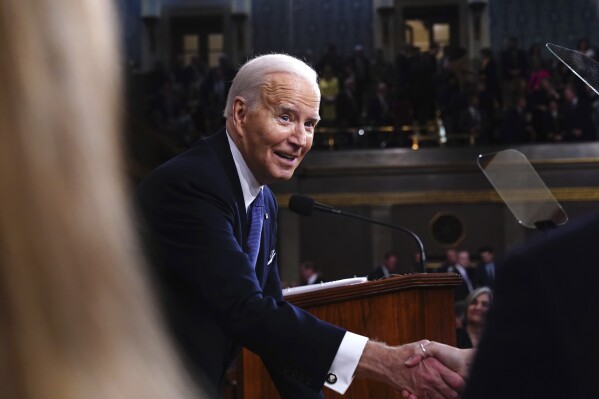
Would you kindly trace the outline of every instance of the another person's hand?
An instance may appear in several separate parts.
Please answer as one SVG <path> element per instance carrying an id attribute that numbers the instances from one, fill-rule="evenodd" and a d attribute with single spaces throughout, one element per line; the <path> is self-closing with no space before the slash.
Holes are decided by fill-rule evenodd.
<path id="1" fill-rule="evenodd" d="M 369 341 L 364 351 L 356 372 L 356 376 L 369 378 L 384 382 L 407 394 L 412 398 L 429 399 L 457 398 L 465 387 L 465 380 L 457 373 L 449 369 L 436 359 L 430 356 L 423 360 L 421 345 L 428 345 L 430 341 L 424 341 L 392 347 L 379 343 Z"/>
<path id="2" fill-rule="evenodd" d="M 430 342 L 423 344 L 424 352 L 421 347 L 421 352 L 408 360 L 405 364 L 409 367 L 419 366 L 422 361 L 422 358 L 427 359 L 433 357 L 438 360 L 450 369 L 457 373 L 465 380 L 468 378 L 470 369 L 476 350 L 474 349 L 460 349 L 447 345 L 436 342 Z"/>

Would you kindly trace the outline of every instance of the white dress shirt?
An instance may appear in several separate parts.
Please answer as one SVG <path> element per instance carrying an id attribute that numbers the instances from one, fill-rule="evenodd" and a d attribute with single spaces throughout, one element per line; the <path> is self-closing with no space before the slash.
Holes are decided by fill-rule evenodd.
<path id="1" fill-rule="evenodd" d="M 335 357 L 329 369 L 329 375 L 334 374 L 337 379 L 328 379 L 332 381 L 337 380 L 333 383 L 325 382 L 325 386 L 341 394 L 344 394 L 353 380 L 355 371 L 368 339 L 369 338 L 347 331 L 339 347 Z M 227 136 L 239 178 L 244 198 L 245 205 L 247 210 L 262 188 L 250 170 L 239 150 L 227 132 Z"/>

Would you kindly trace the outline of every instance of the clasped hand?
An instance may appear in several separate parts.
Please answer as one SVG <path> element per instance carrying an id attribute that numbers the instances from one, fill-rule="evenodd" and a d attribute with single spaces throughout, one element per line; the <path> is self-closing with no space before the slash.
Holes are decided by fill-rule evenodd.
<path id="1" fill-rule="evenodd" d="M 404 386 L 402 392 L 403 396 L 410 399 L 447 398 L 456 398 L 460 396 L 464 389 L 475 350 L 471 349 L 463 350 L 439 343 L 426 341 L 401 346 L 410 348 L 412 354 L 404 363 L 411 376 L 408 380 L 404 380 Z"/>

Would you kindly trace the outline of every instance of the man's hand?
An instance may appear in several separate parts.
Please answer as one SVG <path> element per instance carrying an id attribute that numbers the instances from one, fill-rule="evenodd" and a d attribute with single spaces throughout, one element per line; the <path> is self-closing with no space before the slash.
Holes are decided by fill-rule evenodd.
<path id="1" fill-rule="evenodd" d="M 356 376 L 373 379 L 384 382 L 399 390 L 406 390 L 419 399 L 428 399 L 457 398 L 464 388 L 466 382 L 460 375 L 449 369 L 436 359 L 432 357 L 422 359 L 422 350 L 420 344 L 427 345 L 430 341 L 422 341 L 395 347 L 391 347 L 377 342 L 368 341 L 356 370 Z"/>

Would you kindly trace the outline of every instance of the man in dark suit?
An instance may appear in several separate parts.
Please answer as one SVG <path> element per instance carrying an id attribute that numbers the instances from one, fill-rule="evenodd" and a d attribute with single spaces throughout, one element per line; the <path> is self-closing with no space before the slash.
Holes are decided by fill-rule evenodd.
<path id="1" fill-rule="evenodd" d="M 486 246 L 480 248 L 478 252 L 479 253 L 480 261 L 476 268 L 475 275 L 475 286 L 476 288 L 484 286 L 493 287 L 496 271 L 496 266 L 494 258 L 494 250 L 490 247 Z"/>
<path id="2" fill-rule="evenodd" d="M 469 252 L 465 250 L 461 250 L 456 255 L 457 259 L 455 265 L 448 264 L 441 267 L 439 271 L 443 273 L 451 272 L 459 274 L 462 278 L 462 283 L 454 289 L 454 301 L 464 301 L 469 294 L 474 288 L 472 282 L 473 274 L 472 269 L 470 266 L 470 257 Z"/>
<path id="3" fill-rule="evenodd" d="M 320 96 L 315 71 L 294 57 L 273 54 L 252 59 L 242 67 L 233 81 L 225 109 L 226 127 L 214 135 L 195 144 L 191 149 L 161 166 L 141 183 L 137 195 L 151 246 L 155 274 L 161 287 L 168 318 L 174 335 L 195 378 L 217 389 L 222 386 L 224 373 L 243 345 L 261 357 L 283 398 L 318 398 L 323 385 L 343 394 L 355 376 L 372 378 L 415 393 L 420 397 L 452 397 L 463 387 L 463 379 L 434 359 L 427 359 L 415 368 L 408 368 L 403 361 L 419 351 L 420 343 L 390 347 L 324 322 L 282 300 L 275 249 L 277 206 L 274 195 L 266 185 L 274 181 L 289 179 L 311 146 L 318 115 Z"/>
<path id="4" fill-rule="evenodd" d="M 373 270 L 367 277 L 369 281 L 377 280 L 388 277 L 393 273 L 394 273 L 397 267 L 397 258 L 396 254 L 390 252 L 385 254 L 384 258 L 384 262 Z"/>
<path id="5" fill-rule="evenodd" d="M 302 286 L 309 285 L 320 284 L 324 282 L 320 274 L 316 269 L 315 264 L 311 261 L 301 262 L 299 269 L 300 279 L 300 285 Z"/>
<path id="6" fill-rule="evenodd" d="M 596 133 L 593 125 L 591 104 L 589 100 L 583 96 L 579 96 L 575 86 L 570 84 L 564 88 L 564 93 L 563 120 L 565 133 L 563 139 L 565 141 L 587 141 L 596 140 Z"/>

